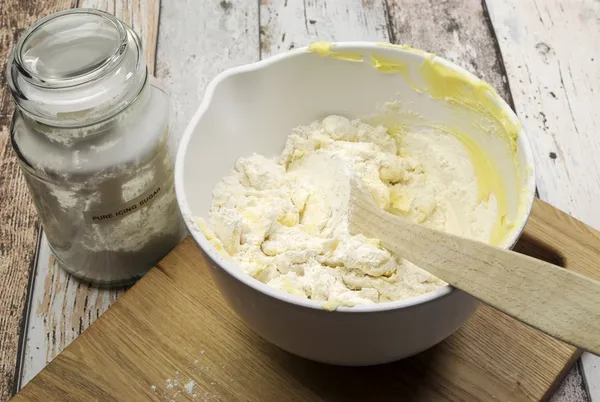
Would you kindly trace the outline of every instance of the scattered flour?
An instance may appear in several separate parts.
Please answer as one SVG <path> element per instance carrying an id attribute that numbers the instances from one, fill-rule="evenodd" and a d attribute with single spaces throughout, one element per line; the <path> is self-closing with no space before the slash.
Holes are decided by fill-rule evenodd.
<path id="1" fill-rule="evenodd" d="M 180 401 L 197 400 L 201 401 L 218 400 L 224 400 L 218 391 L 219 382 L 211 376 L 210 363 L 206 362 L 206 365 L 199 365 L 200 360 L 194 360 L 193 364 L 187 365 L 180 375 L 180 371 L 175 371 L 174 375 L 165 379 L 165 384 L 163 389 L 152 384 L 151 390 L 157 393 L 161 400 L 166 402 L 173 401 L 177 402 Z M 201 350 L 198 355 L 202 356 L 206 354 L 205 350 Z M 220 368 L 225 368 L 224 363 L 219 363 Z"/>
<path id="2" fill-rule="evenodd" d="M 336 203 L 336 194 L 323 194 L 307 172 L 321 167 L 311 165 L 311 155 L 323 155 L 341 161 L 366 188 L 380 207 L 394 214 L 429 227 L 488 242 L 497 217 L 497 205 L 493 195 L 487 200 L 480 201 L 475 171 L 467 151 L 459 140 L 448 134 L 430 129 L 393 136 L 382 126 L 375 127 L 358 120 L 351 121 L 341 116 L 329 116 L 322 121 L 293 129 L 282 155 L 274 160 L 256 154 L 238 160 L 230 175 L 223 178 L 214 189 L 208 224 L 199 218 L 198 222 L 207 237 L 223 255 L 233 261 L 252 277 L 272 287 L 299 297 L 328 302 L 336 306 L 394 301 L 427 293 L 443 286 L 444 282 L 382 247 L 379 240 L 348 233 L 347 211 L 341 211 Z M 330 172 L 321 168 L 324 181 Z"/>
<path id="3" fill-rule="evenodd" d="M 191 395 L 195 392 L 194 391 L 196 385 L 194 380 L 190 380 L 190 381 L 186 383 L 184 387 L 186 392 L 190 395 Z"/>

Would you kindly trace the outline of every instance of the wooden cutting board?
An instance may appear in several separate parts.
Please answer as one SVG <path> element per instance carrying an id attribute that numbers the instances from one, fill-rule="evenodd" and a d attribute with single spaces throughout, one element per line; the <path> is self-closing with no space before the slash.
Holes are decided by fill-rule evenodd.
<path id="1" fill-rule="evenodd" d="M 193 241 L 186 239 L 56 358 L 15 397 L 15 401 L 119 400 L 124 401 L 156 400 L 287 401 L 349 400 L 456 401 L 536 401 L 548 398 L 571 365 L 580 356 L 580 351 L 530 328 L 487 306 L 482 306 L 462 328 L 444 342 L 417 356 L 395 363 L 375 367 L 351 368 L 324 365 L 293 356 L 271 345 L 249 330 L 228 307 L 218 293 Z M 516 250 L 578 271 L 600 280 L 600 233 L 537 199 L 531 217 Z"/>

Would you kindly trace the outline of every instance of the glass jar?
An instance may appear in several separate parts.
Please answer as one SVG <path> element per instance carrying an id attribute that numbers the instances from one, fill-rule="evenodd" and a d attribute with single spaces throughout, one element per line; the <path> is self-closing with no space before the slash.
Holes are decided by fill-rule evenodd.
<path id="1" fill-rule="evenodd" d="M 77 278 L 102 286 L 128 284 L 139 278 L 183 239 L 185 230 L 176 202 L 173 180 L 173 157 L 168 145 L 169 104 L 167 95 L 147 72 L 140 39 L 135 32 L 110 14 L 95 10 L 75 9 L 51 15 L 35 23 L 22 37 L 13 50 L 7 66 L 8 82 L 17 106 L 13 119 L 11 139 L 52 251 L 62 267 Z"/>

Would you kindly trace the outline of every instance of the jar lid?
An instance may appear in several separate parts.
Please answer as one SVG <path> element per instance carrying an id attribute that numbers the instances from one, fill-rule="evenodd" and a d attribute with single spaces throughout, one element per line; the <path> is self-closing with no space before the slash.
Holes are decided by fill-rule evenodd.
<path id="1" fill-rule="evenodd" d="M 73 9 L 51 15 L 32 25 L 15 46 L 7 65 L 7 81 L 18 106 L 35 120 L 48 125 L 64 127 L 79 127 L 97 123 L 110 117 L 127 107 L 138 95 L 146 80 L 146 70 L 140 39 L 134 31 L 109 13 L 91 9 Z"/>

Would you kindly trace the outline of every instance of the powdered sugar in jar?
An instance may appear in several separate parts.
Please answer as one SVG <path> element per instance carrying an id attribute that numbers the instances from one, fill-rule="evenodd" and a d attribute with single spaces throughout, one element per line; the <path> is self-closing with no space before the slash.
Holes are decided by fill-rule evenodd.
<path id="1" fill-rule="evenodd" d="M 131 283 L 141 276 L 182 240 L 185 231 L 176 202 L 173 181 L 173 157 L 168 145 L 169 104 L 167 95 L 147 72 L 140 39 L 133 30 L 109 14 L 95 10 L 77 9 L 51 15 L 34 24 L 15 46 L 7 67 L 7 79 L 17 105 L 11 132 L 12 144 L 20 163 L 52 251 L 64 269 L 80 279 L 103 286 Z"/>

